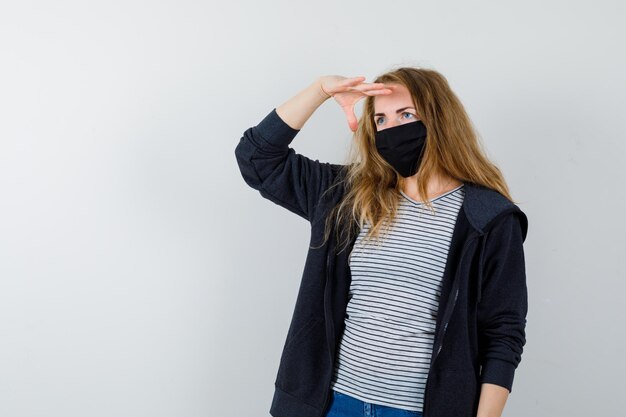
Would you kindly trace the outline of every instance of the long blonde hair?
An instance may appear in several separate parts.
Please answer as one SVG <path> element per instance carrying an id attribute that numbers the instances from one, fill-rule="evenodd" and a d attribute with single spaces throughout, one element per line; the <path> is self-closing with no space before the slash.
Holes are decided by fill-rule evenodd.
<path id="1" fill-rule="evenodd" d="M 488 159 L 472 123 L 461 102 L 451 89 L 445 77 L 435 70 L 415 67 L 400 67 L 378 76 L 373 82 L 380 83 L 402 84 L 409 90 L 415 107 L 427 130 L 424 152 L 417 175 L 418 194 L 425 197 L 424 206 L 433 211 L 426 187 L 429 179 L 436 174 L 445 174 L 463 182 L 472 182 L 497 191 L 513 202 L 501 170 Z M 346 192 L 326 218 L 324 242 L 328 239 L 333 221 L 338 237 L 340 232 L 344 236 L 346 248 L 356 229 L 356 225 L 362 228 L 366 222 L 371 226 L 365 239 L 379 238 L 381 229 L 395 218 L 404 179 L 379 155 L 375 145 L 374 96 L 366 96 L 362 115 L 339 182 L 334 184 L 327 191 L 343 183 Z"/>

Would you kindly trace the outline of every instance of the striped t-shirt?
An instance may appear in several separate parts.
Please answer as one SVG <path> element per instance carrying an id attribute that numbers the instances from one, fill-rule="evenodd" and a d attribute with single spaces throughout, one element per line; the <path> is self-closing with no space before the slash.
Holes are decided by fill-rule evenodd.
<path id="1" fill-rule="evenodd" d="M 363 401 L 403 409 L 422 412 L 425 386 L 430 364 L 442 279 L 456 219 L 464 197 L 464 190 L 462 185 L 431 200 L 435 211 L 434 215 L 423 203 L 413 200 L 402 191 L 396 218 L 387 232 L 381 231 L 382 243 L 371 241 L 364 243 L 363 238 L 369 229 L 367 224 L 360 230 L 349 258 L 352 279 L 350 287 L 345 319 L 345 329 L 339 345 L 331 388 L 337 391 Z"/>

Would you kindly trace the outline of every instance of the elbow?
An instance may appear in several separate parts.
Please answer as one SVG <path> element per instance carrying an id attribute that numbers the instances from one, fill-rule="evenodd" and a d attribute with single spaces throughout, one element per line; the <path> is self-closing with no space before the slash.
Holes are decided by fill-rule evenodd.
<path id="1" fill-rule="evenodd" d="M 254 153 L 254 149 L 244 136 L 242 137 L 239 142 L 234 151 L 236 162 L 239 168 L 239 170 L 245 182 L 251 187 L 258 190 L 261 184 L 261 180 L 252 161 L 252 157 Z"/>

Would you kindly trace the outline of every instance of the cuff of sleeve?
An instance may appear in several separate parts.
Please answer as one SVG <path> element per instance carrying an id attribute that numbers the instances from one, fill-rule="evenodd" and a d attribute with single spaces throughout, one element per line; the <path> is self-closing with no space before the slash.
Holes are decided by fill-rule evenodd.
<path id="1" fill-rule="evenodd" d="M 489 383 L 501 386 L 507 388 L 512 393 L 512 386 L 516 367 L 511 363 L 496 359 L 492 359 L 485 362 L 482 369 L 481 383 Z"/>
<path id="2" fill-rule="evenodd" d="M 284 121 L 280 117 L 277 113 L 275 108 L 262 120 L 257 124 L 256 128 L 258 132 L 264 140 L 272 145 L 280 147 L 286 147 L 291 143 L 300 130 L 292 128 Z"/>

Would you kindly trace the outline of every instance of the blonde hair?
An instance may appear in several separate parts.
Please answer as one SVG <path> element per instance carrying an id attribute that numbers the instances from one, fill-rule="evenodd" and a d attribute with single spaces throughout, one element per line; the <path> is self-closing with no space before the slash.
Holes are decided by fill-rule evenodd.
<path id="1" fill-rule="evenodd" d="M 488 159 L 472 123 L 461 102 L 451 89 L 445 77 L 435 70 L 415 67 L 400 67 L 378 76 L 373 82 L 405 85 L 410 93 L 415 107 L 421 120 L 427 127 L 427 136 L 421 162 L 417 175 L 418 194 L 425 197 L 424 205 L 432 211 L 433 209 L 426 187 L 431 175 L 444 174 L 463 182 L 472 182 L 497 191 L 513 202 L 501 170 Z M 363 111 L 342 174 L 329 190 L 343 183 L 345 194 L 327 215 L 323 243 L 330 237 L 331 222 L 335 223 L 337 235 L 341 232 L 345 239 L 345 249 L 353 236 L 357 225 L 362 228 L 366 222 L 371 226 L 365 239 L 379 238 L 381 230 L 395 218 L 403 182 L 407 180 L 399 175 L 379 154 L 375 145 L 374 96 L 366 96 Z"/>

